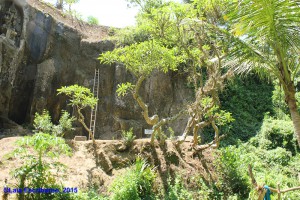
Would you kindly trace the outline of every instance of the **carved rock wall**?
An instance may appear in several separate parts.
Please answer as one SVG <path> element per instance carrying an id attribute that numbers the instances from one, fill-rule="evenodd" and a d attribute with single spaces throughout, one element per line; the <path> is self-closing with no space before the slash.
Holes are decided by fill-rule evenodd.
<path id="1" fill-rule="evenodd" d="M 68 105 L 65 97 L 56 95 L 56 89 L 66 85 L 77 84 L 92 88 L 95 67 L 100 69 L 99 105 L 97 113 L 96 138 L 107 139 L 118 136 L 121 129 L 128 129 L 133 126 L 137 136 L 142 136 L 143 128 L 149 128 L 142 118 L 141 111 L 130 95 L 120 99 L 115 93 L 117 84 L 134 79 L 122 66 L 109 66 L 100 64 L 97 58 L 100 53 L 114 49 L 113 41 L 103 40 L 91 41 L 86 35 L 58 20 L 35 5 L 42 3 L 31 0 L 21 4 L 17 1 L 6 0 L 0 2 L 0 116 L 14 121 L 19 124 L 30 123 L 35 112 L 45 109 L 49 110 L 54 121 L 59 119 L 60 109 L 66 109 L 72 113 L 72 109 Z M 161 73 L 154 73 L 151 78 L 146 80 L 142 89 L 142 97 L 149 103 L 150 113 L 157 113 L 162 116 L 166 116 L 181 109 L 182 105 L 191 97 L 190 91 L 182 84 L 184 78 L 174 73 L 165 74 Z M 181 132 L 184 128 L 186 122 L 183 117 L 179 122 L 171 124 L 175 132 Z M 85 117 L 89 120 L 90 111 L 85 109 Z"/>

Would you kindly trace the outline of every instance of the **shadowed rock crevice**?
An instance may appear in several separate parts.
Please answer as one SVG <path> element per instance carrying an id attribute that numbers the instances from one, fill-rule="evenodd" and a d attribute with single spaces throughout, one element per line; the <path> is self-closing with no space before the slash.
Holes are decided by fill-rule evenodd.
<path id="1" fill-rule="evenodd" d="M 7 1 L 0 1 L 1 10 L 0 15 L 0 91 L 0 116 L 11 119 L 19 124 L 32 122 L 35 112 L 41 112 L 44 108 L 49 111 L 54 122 L 58 120 L 62 108 L 72 113 L 72 109 L 69 105 L 67 99 L 57 95 L 57 89 L 61 87 L 76 84 L 87 87 L 92 89 L 95 68 L 100 68 L 99 103 L 97 113 L 97 118 L 95 139 L 106 139 L 119 138 L 122 129 L 128 130 L 132 127 L 137 137 L 142 138 L 144 129 L 150 128 L 144 120 L 139 107 L 130 95 L 121 98 L 116 95 L 117 85 L 124 82 L 133 82 L 133 77 L 122 65 L 110 66 L 102 64 L 96 59 L 102 52 L 113 50 L 115 46 L 114 42 L 107 39 L 109 28 L 101 26 L 96 27 L 62 16 L 61 12 L 37 0 L 17 1 Z M 184 76 L 171 73 L 164 74 L 156 71 L 144 84 L 141 89 L 141 96 L 149 106 L 149 113 L 157 113 L 163 117 L 176 113 L 182 109 L 182 105 L 192 97 L 190 90 L 183 86 Z M 171 124 L 176 133 L 181 133 L 187 121 L 183 118 Z M 87 124 L 89 124 L 90 110 L 86 109 L 84 113 Z M 10 29 L 17 33 L 7 34 Z"/>

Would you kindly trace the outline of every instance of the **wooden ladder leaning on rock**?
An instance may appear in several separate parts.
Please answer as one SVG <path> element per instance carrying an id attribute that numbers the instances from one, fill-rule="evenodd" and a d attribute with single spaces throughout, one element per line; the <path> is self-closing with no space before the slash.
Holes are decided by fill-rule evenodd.
<path id="1" fill-rule="evenodd" d="M 95 71 L 94 77 L 93 88 L 92 93 L 93 91 L 94 97 L 96 97 L 98 100 L 99 91 L 100 72 L 99 68 L 96 68 Z M 91 109 L 90 126 L 91 127 L 89 127 L 92 132 L 93 138 L 95 135 L 96 119 L 98 105 L 98 101 L 94 108 Z M 89 140 L 93 139 L 90 136 L 89 135 Z"/>

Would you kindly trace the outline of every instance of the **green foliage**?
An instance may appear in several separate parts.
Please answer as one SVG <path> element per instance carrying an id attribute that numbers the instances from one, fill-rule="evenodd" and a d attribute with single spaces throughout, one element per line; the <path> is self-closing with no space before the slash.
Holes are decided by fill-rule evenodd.
<path id="1" fill-rule="evenodd" d="M 129 145 L 130 147 L 136 137 L 133 133 L 133 128 L 129 128 L 131 129 L 128 131 L 122 130 L 122 140 L 124 141 L 125 145 L 129 147 Z"/>
<path id="2" fill-rule="evenodd" d="M 153 71 L 160 71 L 164 72 L 180 70 L 186 74 L 193 83 L 195 102 L 189 102 L 189 115 L 194 116 L 190 125 L 195 126 L 205 121 L 204 125 L 212 123 L 218 125 L 225 125 L 233 120 L 231 113 L 220 110 L 218 106 L 214 106 L 211 104 L 218 104 L 217 100 L 218 93 L 225 81 L 232 73 L 222 69 L 222 58 L 226 50 L 223 44 L 224 39 L 217 36 L 215 30 L 216 26 L 221 25 L 216 22 L 212 25 L 208 25 L 208 19 L 214 16 L 209 16 L 206 10 L 198 10 L 196 5 L 190 4 L 181 4 L 176 2 L 160 0 L 130 0 L 129 2 L 140 7 L 141 11 L 137 18 L 137 27 L 127 29 L 120 34 L 120 47 L 110 52 L 106 52 L 100 55 L 99 60 L 104 64 L 121 63 L 137 78 L 137 82 L 132 89 L 130 85 L 121 85 L 118 89 L 118 94 L 125 95 L 128 89 L 134 90 L 133 96 L 143 110 L 144 116 L 148 124 L 156 128 L 154 133 L 151 138 L 152 142 L 156 134 L 160 135 L 161 125 L 169 120 L 161 119 L 155 112 L 155 120 L 149 120 L 148 107 L 138 93 L 143 81 L 150 76 Z M 200 100 L 206 98 L 213 97 L 213 103 L 211 100 L 208 107 L 213 107 L 206 112 L 205 106 L 199 109 Z M 195 136 L 198 129 L 194 127 L 189 127 L 186 131 L 195 130 Z M 173 116 L 168 116 L 170 120 Z M 210 9 L 210 13 L 214 9 Z"/>
<path id="3" fill-rule="evenodd" d="M 41 115 L 37 112 L 35 114 L 34 123 L 33 125 L 36 130 L 42 132 L 50 133 L 52 130 L 53 125 L 51 121 L 51 117 L 49 113 L 49 111 L 45 110 L 44 109 Z"/>
<path id="4" fill-rule="evenodd" d="M 154 199 L 154 195 L 152 191 L 152 185 L 156 175 L 147 162 L 139 157 L 138 157 L 134 166 L 125 173 L 125 174 L 115 178 L 115 179 L 110 187 L 110 191 L 112 192 L 112 195 L 110 199 L 117 200 L 127 200 L 129 199 L 134 200 L 149 199 Z"/>
<path id="5" fill-rule="evenodd" d="M 257 137 L 253 138 L 250 140 L 251 144 L 256 145 L 254 146 L 259 146 L 265 149 L 274 149 L 278 147 L 280 147 L 284 148 L 289 151 L 294 155 L 299 149 L 296 138 L 294 133 L 292 121 L 288 121 L 275 119 L 269 117 L 265 117 L 260 131 Z"/>
<path id="6" fill-rule="evenodd" d="M 217 172 L 221 178 L 220 181 L 221 187 L 219 187 L 224 194 L 235 195 L 243 199 L 247 198 L 251 187 L 250 179 L 248 173 L 248 164 L 252 165 L 255 177 L 259 184 L 266 184 L 276 189 L 278 183 L 280 183 L 282 189 L 297 186 L 298 185 L 297 175 L 300 171 L 295 165 L 300 164 L 298 159 L 300 155 L 296 140 L 294 134 L 292 123 L 291 121 L 278 120 L 269 117 L 265 117 L 258 135 L 252 138 L 246 143 L 239 143 L 238 147 L 230 146 L 220 149 L 217 154 L 218 158 L 216 160 Z M 284 194 L 283 199 L 295 199 L 300 193 L 299 191 Z M 257 199 L 253 190 L 250 193 L 249 199 Z"/>
<path id="7" fill-rule="evenodd" d="M 42 114 L 35 113 L 34 126 L 35 130 L 38 132 L 50 133 L 56 135 L 54 136 L 58 136 L 63 137 L 66 132 L 73 129 L 72 126 L 72 124 L 75 119 L 74 117 L 70 117 L 70 114 L 66 111 L 64 111 L 63 109 L 62 114 L 59 120 L 59 124 L 58 125 L 54 125 L 51 121 L 51 116 L 49 115 L 49 111 L 45 110 L 43 110 Z"/>
<path id="8" fill-rule="evenodd" d="M 258 79 L 257 76 L 251 75 L 244 78 L 237 78 L 232 81 L 225 89 L 220 95 L 220 100 L 222 105 L 222 109 L 226 110 L 231 113 L 235 121 L 232 122 L 229 137 L 225 137 L 225 143 L 236 143 L 238 139 L 246 141 L 257 133 L 260 129 L 265 113 L 269 112 L 271 115 L 273 110 L 272 103 L 272 93 L 273 87 L 272 85 Z"/>
<path id="9" fill-rule="evenodd" d="M 124 47 L 115 49 L 112 51 L 106 52 L 101 54 L 99 58 L 100 62 L 107 64 L 111 64 L 115 62 L 119 62 L 123 63 L 128 70 L 137 76 L 143 75 L 147 76 L 155 69 L 165 72 L 169 70 L 173 70 L 173 71 L 177 69 L 177 65 L 182 61 L 180 56 L 176 56 L 176 51 L 172 49 L 169 49 L 163 46 L 158 42 L 154 40 L 145 41 L 145 42 Z"/>
<path id="10" fill-rule="evenodd" d="M 183 182 L 181 177 L 178 174 L 175 178 L 174 182 L 172 185 L 170 177 L 168 180 L 168 191 L 165 198 L 167 200 L 180 200 L 193 199 L 193 196 L 191 192 L 187 190 Z"/>
<path id="11" fill-rule="evenodd" d="M 74 85 L 68 86 L 64 86 L 59 89 L 57 89 L 58 93 L 59 94 L 63 94 L 67 95 L 70 99 L 70 105 L 75 106 L 76 106 L 80 109 L 82 109 L 86 107 L 89 107 L 94 108 L 94 107 L 97 103 L 97 101 L 98 99 L 94 97 L 93 93 L 87 88 L 76 84 Z"/>
<path id="12" fill-rule="evenodd" d="M 197 180 L 197 186 L 199 191 L 197 197 L 200 197 L 195 199 L 199 199 L 208 200 L 215 199 L 213 200 L 227 199 L 231 199 L 229 198 L 225 198 L 229 195 L 224 195 L 224 188 L 223 188 L 219 185 L 217 184 L 220 184 L 218 180 L 218 182 L 213 182 L 205 181 L 205 179 L 201 177 Z M 221 189 L 219 188 L 221 187 Z"/>
<path id="13" fill-rule="evenodd" d="M 220 183 L 222 187 L 220 187 L 224 192 L 232 195 L 236 194 L 241 199 L 247 199 L 249 190 L 252 187 L 248 173 L 248 164 L 251 164 L 253 168 L 253 172 L 258 184 L 266 184 L 276 189 L 278 183 L 280 183 L 281 188 L 284 189 L 297 186 L 299 185 L 298 177 L 300 160 L 299 159 L 300 154 L 298 153 L 293 157 L 291 152 L 283 148 L 279 147 L 270 150 L 265 148 L 256 143 L 255 146 L 252 145 L 253 141 L 245 143 L 240 143 L 238 147 L 230 146 L 220 149 L 218 155 L 218 159 L 216 159 L 217 171 L 221 178 Z M 282 199 L 297 199 L 300 194 L 300 191 L 295 191 L 283 194 Z M 258 199 L 253 189 L 249 195 L 249 199 Z M 258 137 L 251 140 L 257 141 Z"/>
<path id="14" fill-rule="evenodd" d="M 283 90 L 282 89 L 277 83 L 274 87 L 272 98 L 273 109 L 274 111 L 274 116 L 279 119 L 288 120 L 290 119 L 288 108 L 288 107 L 284 100 L 285 99 Z"/>
<path id="15" fill-rule="evenodd" d="M 98 194 L 94 189 L 89 189 L 88 191 L 84 192 L 79 191 L 78 193 L 73 193 L 72 196 L 72 200 L 109 200 L 109 198 Z"/>
<path id="16" fill-rule="evenodd" d="M 27 136 L 17 141 L 18 148 L 14 151 L 10 153 L 16 157 L 20 157 L 24 162 L 22 166 L 12 171 L 13 175 L 17 180 L 17 186 L 22 189 L 27 188 L 61 188 L 56 182 L 55 177 L 51 171 L 56 171 L 60 170 L 64 168 L 62 164 L 58 162 L 49 162 L 48 159 L 53 160 L 51 159 L 57 158 L 61 155 L 65 154 L 67 155 L 71 155 L 71 149 L 65 142 L 62 138 L 52 135 L 45 133 L 40 132 L 31 136 Z M 27 199 L 52 199 L 61 194 L 49 193 L 18 193 L 20 199 L 26 198 Z M 32 149 L 33 153 L 29 150 Z"/>
<path id="17" fill-rule="evenodd" d="M 169 126 L 167 130 L 169 134 L 168 133 L 169 139 L 173 140 L 176 139 L 175 132 L 171 127 L 170 128 Z"/>
<path id="18" fill-rule="evenodd" d="M 113 30 L 114 34 L 111 38 L 113 40 L 115 40 L 118 46 L 126 46 L 131 45 L 135 43 L 140 43 L 150 39 L 150 35 L 146 31 L 141 29 L 137 27 L 128 27 L 120 29 L 115 29 Z"/>
<path id="19" fill-rule="evenodd" d="M 246 167 L 243 162 L 242 164 L 239 156 L 240 156 L 236 150 L 235 152 L 235 148 L 231 146 L 224 148 L 222 148 L 219 152 L 218 159 L 216 160 L 217 172 L 220 176 L 219 185 L 218 189 L 227 195 L 231 195 L 236 194 L 240 197 L 246 199 L 250 191 L 250 186 L 247 180 L 246 174 L 241 172 Z"/>
<path id="20" fill-rule="evenodd" d="M 70 117 L 70 115 L 66 110 L 65 112 L 63 109 L 62 114 L 59 120 L 59 124 L 58 125 L 54 125 L 53 128 L 53 133 L 58 136 L 63 137 L 65 132 L 69 130 L 73 130 L 72 125 L 73 121 L 75 121 L 75 117 Z"/>
<path id="21" fill-rule="evenodd" d="M 59 157 L 60 154 L 63 154 L 70 155 L 70 151 L 71 151 L 70 147 L 66 144 L 63 138 L 52 135 L 45 133 L 39 132 L 31 136 L 26 136 L 21 139 L 17 141 L 17 145 L 20 146 L 20 150 L 19 148 L 15 153 L 23 153 L 20 155 L 24 155 L 26 156 L 28 152 L 25 150 L 28 148 L 33 148 L 34 151 L 37 152 L 39 157 L 47 157 L 54 158 Z"/>
<path id="22" fill-rule="evenodd" d="M 117 92 L 118 96 L 123 96 L 127 95 L 128 91 L 129 89 L 129 91 L 133 90 L 134 86 L 135 85 L 131 85 L 133 84 L 129 82 L 125 83 L 118 84 L 116 92 Z"/>
<path id="23" fill-rule="evenodd" d="M 88 16 L 87 19 L 88 24 L 93 25 L 99 25 L 99 21 L 96 17 L 92 16 Z"/>
<path id="24" fill-rule="evenodd" d="M 235 119 L 233 118 L 231 113 L 224 110 L 220 110 L 219 107 L 220 106 L 214 105 L 205 113 L 204 112 L 204 116 L 206 119 L 213 118 L 215 119 L 217 124 L 221 126 L 225 125 L 234 121 Z M 205 97 L 201 99 L 201 106 L 205 108 L 205 107 L 209 107 L 212 104 L 213 100 L 213 99 L 209 97 Z"/>
<path id="25" fill-rule="evenodd" d="M 240 73 L 246 73 L 250 71 L 254 71 L 271 79 L 278 81 L 284 90 L 285 100 L 289 107 L 290 113 L 294 113 L 292 116 L 295 126 L 295 131 L 299 140 L 298 145 L 300 144 L 300 139 L 299 124 L 297 121 L 299 114 L 297 111 L 295 96 L 296 89 L 295 84 L 299 75 L 300 63 L 296 61 L 300 60 L 299 53 L 300 35 L 299 31 L 294 28 L 300 26 L 300 22 L 298 19 L 300 16 L 300 8 L 297 1 L 265 0 L 259 0 L 255 1 L 249 0 L 243 1 L 232 1 L 232 5 L 228 8 L 232 11 L 229 16 L 229 23 L 231 26 L 231 38 L 233 41 L 228 53 L 228 65 Z"/>
<path id="26" fill-rule="evenodd" d="M 89 134 L 89 136 L 93 141 L 94 144 L 95 142 L 94 135 L 93 135 L 91 130 L 89 129 L 85 123 L 85 118 L 81 111 L 85 108 L 90 107 L 93 109 L 96 106 L 98 99 L 94 97 L 94 95 L 89 89 L 85 87 L 79 86 L 76 83 L 75 85 L 67 86 L 63 86 L 62 88 L 58 89 L 57 88 L 58 94 L 64 94 L 68 96 L 70 100 L 69 106 L 70 105 L 72 105 L 75 109 L 78 115 L 78 116 L 77 120 L 82 124 L 85 129 Z"/>
<path id="27" fill-rule="evenodd" d="M 68 4 L 74 4 L 79 2 L 81 0 L 63 0 Z"/>

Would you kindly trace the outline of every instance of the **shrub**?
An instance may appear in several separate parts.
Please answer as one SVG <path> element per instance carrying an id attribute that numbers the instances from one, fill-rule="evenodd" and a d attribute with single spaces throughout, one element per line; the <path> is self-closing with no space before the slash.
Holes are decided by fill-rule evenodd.
<path id="1" fill-rule="evenodd" d="M 55 177 L 51 172 L 51 170 L 58 170 L 63 168 L 62 164 L 58 162 L 53 162 L 51 163 L 44 158 L 50 159 L 57 158 L 63 154 L 71 155 L 71 148 L 67 145 L 63 139 L 46 133 L 39 132 L 31 136 L 27 136 L 17 141 L 18 147 L 12 154 L 19 157 L 24 160 L 24 164 L 20 167 L 16 169 L 12 172 L 18 183 L 17 184 L 18 188 L 24 190 L 24 188 L 61 188 L 56 182 Z M 62 195 L 59 193 L 23 193 L 18 194 L 20 199 L 54 199 L 58 195 Z M 28 150 L 32 147 L 33 153 Z M 67 194 L 64 196 L 68 196 Z"/>
<path id="2" fill-rule="evenodd" d="M 111 199 L 116 200 L 125 200 L 129 199 L 133 200 L 148 199 L 154 199 L 154 195 L 152 192 L 152 185 L 155 178 L 155 174 L 154 172 L 146 161 L 141 159 L 142 158 L 138 157 L 134 166 L 130 169 L 123 175 L 116 177 L 109 189 L 112 193 Z"/>
<path id="3" fill-rule="evenodd" d="M 174 182 L 175 183 L 171 184 L 171 179 L 168 179 L 168 191 L 165 199 L 168 200 L 178 200 L 193 199 L 193 196 L 191 192 L 186 189 L 183 183 L 181 176 L 177 175 L 175 178 Z"/>
<path id="4" fill-rule="evenodd" d="M 88 24 L 93 25 L 99 25 L 99 22 L 97 18 L 93 16 L 88 16 L 87 19 Z"/>
<path id="5" fill-rule="evenodd" d="M 41 115 L 40 114 L 36 112 L 35 115 L 33 127 L 34 125 L 34 127 L 37 131 L 50 133 L 52 130 L 53 125 L 51 121 L 51 116 L 49 115 L 49 111 L 45 110 L 44 109 Z"/>
<path id="6" fill-rule="evenodd" d="M 52 135 L 63 137 L 66 132 L 73 129 L 72 126 L 73 121 L 75 121 L 75 119 L 74 117 L 70 117 L 70 114 L 66 111 L 63 110 L 58 125 L 54 125 L 51 121 L 51 116 L 49 115 L 49 111 L 45 110 L 43 110 L 42 114 L 36 113 L 35 114 L 34 125 L 33 123 L 36 132 L 40 132 L 49 133 L 54 134 Z"/>
<path id="7" fill-rule="evenodd" d="M 247 176 L 246 172 L 241 171 L 248 168 L 244 165 L 241 159 L 239 149 L 232 146 L 228 146 L 228 147 L 220 149 L 218 152 L 218 157 L 216 160 L 217 172 L 220 176 L 220 181 L 219 181 L 221 185 L 218 187 L 220 191 L 221 192 L 228 196 L 235 194 L 242 198 L 246 198 L 248 195 L 250 191 L 250 186 L 249 184 L 246 176 Z"/>
<path id="8" fill-rule="evenodd" d="M 108 199 L 110 198 L 104 197 L 98 194 L 95 190 L 96 189 L 89 189 L 88 191 L 84 192 L 73 193 L 72 196 L 72 200 L 110 200 Z"/>
<path id="9" fill-rule="evenodd" d="M 216 160 L 218 177 L 221 177 L 220 182 L 222 190 L 224 194 L 237 195 L 238 199 L 246 199 L 250 190 L 250 179 L 248 173 L 248 164 L 252 164 L 254 175 L 258 184 L 266 184 L 276 189 L 278 183 L 280 183 L 282 189 L 293 187 L 299 185 L 298 176 L 300 172 L 299 166 L 300 164 L 299 158 L 300 154 L 298 153 L 294 156 L 292 156 L 291 152 L 283 148 L 278 147 L 274 149 L 268 150 L 264 149 L 259 146 L 254 146 L 249 142 L 247 143 L 240 143 L 238 147 L 231 146 L 219 149 L 218 157 Z M 282 194 L 282 199 L 297 199 L 296 197 L 300 195 L 300 191 L 294 191 L 288 193 Z M 258 199 L 253 189 L 249 195 L 249 199 Z"/>
<path id="10" fill-rule="evenodd" d="M 136 137 L 133 133 L 133 128 L 129 128 L 131 129 L 128 131 L 122 130 L 122 139 L 127 147 L 131 146 L 133 142 Z"/>
<path id="11" fill-rule="evenodd" d="M 286 149 L 295 154 L 297 150 L 297 141 L 294 132 L 292 121 L 279 120 L 267 117 L 266 117 L 263 122 L 258 138 L 260 139 L 259 144 L 262 148 L 269 149 L 274 149 L 277 147 L 281 147 Z"/>
<path id="12" fill-rule="evenodd" d="M 272 102 L 272 95 L 273 85 L 260 80 L 256 75 L 249 75 L 244 78 L 235 78 L 231 83 L 227 85 L 224 91 L 220 94 L 220 98 L 222 109 L 226 110 L 232 113 L 232 115 L 235 120 L 232 124 L 230 135 L 223 140 L 227 142 L 225 143 L 235 144 L 238 139 L 245 141 L 254 136 L 260 129 L 262 121 L 264 117 L 264 113 L 273 111 Z"/>

